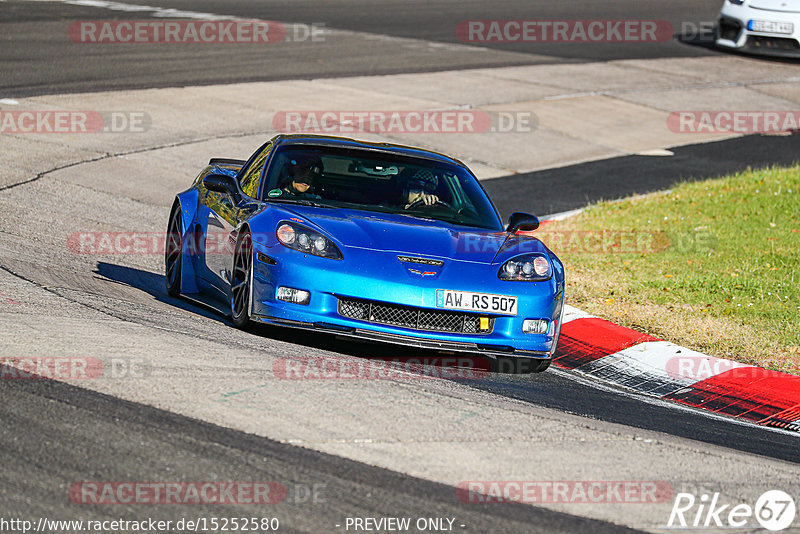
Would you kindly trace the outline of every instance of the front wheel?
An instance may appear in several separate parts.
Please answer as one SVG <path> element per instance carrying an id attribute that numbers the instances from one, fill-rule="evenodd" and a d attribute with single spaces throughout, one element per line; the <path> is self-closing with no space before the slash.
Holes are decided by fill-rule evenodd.
<path id="1" fill-rule="evenodd" d="M 532 373 L 539 373 L 543 372 L 548 369 L 551 363 L 552 359 L 547 359 L 545 360 L 538 360 L 538 365 L 532 366 L 529 372 Z"/>
<path id="2" fill-rule="evenodd" d="M 524 374 L 539 373 L 545 371 L 550 365 L 551 359 L 538 359 L 522 357 L 517 358 L 513 357 L 505 357 L 499 356 L 493 361 L 492 372 L 503 374 Z"/>
<path id="3" fill-rule="evenodd" d="M 182 214 L 180 204 L 176 203 L 171 214 L 166 237 L 165 250 L 165 272 L 166 288 L 169 295 L 173 297 L 180 296 L 182 260 L 183 252 Z"/>
<path id="4" fill-rule="evenodd" d="M 237 242 L 234 257 L 234 264 L 231 282 L 231 317 L 235 327 L 244 328 L 249 322 L 251 279 L 253 251 L 251 233 L 247 230 L 243 230 Z"/>

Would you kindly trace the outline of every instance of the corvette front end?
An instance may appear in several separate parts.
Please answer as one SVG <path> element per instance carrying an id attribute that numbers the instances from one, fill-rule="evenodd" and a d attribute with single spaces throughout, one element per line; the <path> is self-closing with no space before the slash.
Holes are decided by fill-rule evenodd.
<path id="1" fill-rule="evenodd" d="M 496 371 L 541 372 L 548 368 L 559 339 L 564 302 L 564 268 L 556 256 L 540 241 L 527 233 L 538 229 L 539 221 L 533 214 L 512 213 L 506 225 L 478 180 L 463 163 L 444 155 L 411 147 L 322 136 L 275 136 L 260 147 L 246 161 L 213 158 L 188 190 L 178 195 L 171 210 L 165 247 L 165 275 L 167 292 L 224 312 L 236 328 L 245 328 L 251 321 L 320 331 L 391 344 L 399 357 L 404 346 L 489 356 Z"/>
<path id="2" fill-rule="evenodd" d="M 501 280 L 502 267 L 514 258 L 531 256 L 508 251 L 502 256 L 464 251 L 450 257 L 391 249 L 383 250 L 338 244 L 342 258 L 335 259 L 302 252 L 284 245 L 277 239 L 254 239 L 253 297 L 252 318 L 261 322 L 332 331 L 338 334 L 442 350 L 471 352 L 495 355 L 550 358 L 555 348 L 563 302 L 563 266 L 537 239 L 525 242 L 536 249 L 535 255 L 552 266 L 546 280 Z M 421 239 L 432 229 L 417 228 Z"/>

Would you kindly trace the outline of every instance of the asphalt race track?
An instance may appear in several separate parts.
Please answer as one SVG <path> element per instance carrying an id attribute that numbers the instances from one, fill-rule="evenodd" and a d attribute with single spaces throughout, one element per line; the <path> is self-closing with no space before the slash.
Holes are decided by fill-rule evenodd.
<path id="1" fill-rule="evenodd" d="M 773 165 L 792 165 L 798 161 L 797 136 L 780 136 L 752 135 L 713 143 L 683 146 L 672 149 L 674 156 L 661 158 L 649 156 L 633 155 L 590 162 L 554 169 L 512 175 L 485 181 L 484 185 L 500 211 L 505 217 L 516 211 L 531 211 L 541 214 L 554 214 L 578 209 L 589 203 L 664 190 L 684 180 L 699 180 L 718 177 L 752 168 L 761 168 Z"/>
<path id="2" fill-rule="evenodd" d="M 430 353 L 377 344 L 354 343 L 327 335 L 258 326 L 242 332 L 215 310 L 166 295 L 162 253 L 126 254 L 76 253 L 69 240 L 79 231 L 140 232 L 162 237 L 175 193 L 186 188 L 208 157 L 243 157 L 274 131 L 260 122 L 258 103 L 280 110 L 296 98 L 297 109 L 436 106 L 406 86 L 435 92 L 425 74 L 477 69 L 482 78 L 502 69 L 573 66 L 588 76 L 535 97 L 522 88 L 523 71 L 503 70 L 496 85 L 500 94 L 513 84 L 516 101 L 481 101 L 488 106 L 606 99 L 635 115 L 619 123 L 601 148 L 543 157 L 526 138 L 509 136 L 510 152 L 531 153 L 529 160 L 474 158 L 484 185 L 504 215 L 521 208 L 543 214 L 574 210 L 592 201 L 666 189 L 682 179 L 714 177 L 747 168 L 799 162 L 798 135 L 754 135 L 682 139 L 664 155 L 622 145 L 639 136 L 626 130 L 652 110 L 634 99 L 667 93 L 734 90 L 733 101 L 752 90 L 716 76 L 735 61 L 776 85 L 763 99 L 797 98 L 796 63 L 731 57 L 678 30 L 715 19 L 720 2 L 530 2 L 270 1 L 36 2 L 0 0 L 0 109 L 146 109 L 154 122 L 144 134 L 48 135 L 0 134 L 0 358 L 51 357 L 94 359 L 110 372 L 93 380 L 0 379 L 0 533 L 18 532 L 2 520 L 166 520 L 250 517 L 280 519 L 279 532 L 444 532 L 446 528 L 358 528 L 347 522 L 355 518 L 451 519 L 454 532 L 674 532 L 668 522 L 676 494 L 717 495 L 721 503 L 753 505 L 766 490 L 781 489 L 800 499 L 800 436 L 666 403 L 553 368 L 535 377 L 492 374 L 475 378 L 422 378 L 406 375 L 378 380 L 285 380 L 274 369 L 305 357 L 356 363 L 387 356 L 428 357 Z M 326 43 L 282 43 L 266 50 L 255 45 L 81 45 L 65 38 L 70 23 L 83 20 L 146 20 L 168 17 L 170 9 L 296 24 L 323 23 Z M 462 19 L 638 19 L 670 21 L 678 36 L 650 44 L 499 43 L 464 44 L 453 30 Z M 75 498 L 75 484 L 196 483 L 271 482 L 287 490 L 282 501 L 258 506 L 246 502 L 205 504 L 93 503 Z M 522 503 L 467 503 L 455 488 L 468 481 L 609 482 L 653 483 L 671 488 L 656 502 L 550 500 Z M 656 77 L 659 87 L 616 87 L 619 66 Z M 579 136 L 551 135 L 547 113 L 537 110 L 544 123 L 535 136 L 578 147 Z M 481 150 L 474 137 L 447 139 L 455 151 Z M 697 72 L 719 63 L 708 79 L 687 81 L 682 69 Z M 422 136 L 391 139 L 436 147 L 437 139 Z M 158 532 L 201 532 L 173 525 Z M 47 530 L 60 533 L 86 531 L 73 526 Z M 729 532 L 701 526 L 677 531 Z M 462 87 L 469 99 L 484 91 Z M 761 529 L 752 518 L 747 531 Z"/>
<path id="3" fill-rule="evenodd" d="M 563 20 L 579 18 L 667 20 L 679 34 L 685 22 L 690 30 L 715 19 L 719 2 L 680 1 L 658 4 L 628 1 L 607 5 L 584 0 L 577 2 L 529 2 L 518 0 L 487 3 L 479 0 L 438 2 L 383 0 L 373 2 L 336 0 L 332 1 L 264 2 L 256 0 L 196 1 L 168 1 L 156 3 L 160 7 L 308 25 L 319 23 L 336 33 L 323 43 L 301 42 L 277 44 L 266 49 L 263 45 L 222 45 L 214 46 L 187 44 L 178 47 L 117 45 L 102 47 L 70 42 L 64 45 L 62 37 L 70 23 L 83 20 L 142 20 L 150 13 L 99 9 L 93 7 L 47 2 L 32 9 L 24 2 L 6 1 L 0 16 L 3 38 L 0 42 L 0 70 L 5 74 L 1 87 L 12 96 L 111 89 L 209 84 L 333 76 L 368 75 L 546 63 L 601 61 L 630 58 L 689 57 L 715 54 L 699 36 L 690 35 L 689 45 L 676 40 L 632 46 L 622 43 L 579 44 L 561 43 L 484 43 L 479 46 L 467 46 L 456 38 L 454 29 L 461 20 L 520 18 Z M 154 5 L 150 2 L 126 2 L 130 4 Z"/>
<path id="4" fill-rule="evenodd" d="M 4 514 L 11 515 L 17 510 L 49 517 L 70 517 L 73 511 L 60 493 L 53 491 L 54 481 L 90 480 L 98 474 L 95 464 L 108 462 L 103 474 L 118 480 L 157 480 L 168 470 L 190 480 L 205 480 L 211 470 L 226 480 L 291 480 L 285 501 L 268 510 L 290 525 L 286 532 L 329 531 L 346 516 L 361 517 L 400 516 L 424 517 L 435 513 L 439 517 L 456 517 L 471 530 L 517 532 L 534 523 L 549 532 L 597 531 L 602 533 L 630 531 L 606 523 L 534 507 L 502 503 L 483 511 L 455 499 L 452 487 L 403 476 L 393 472 L 193 420 L 145 406 L 129 403 L 56 382 L 39 381 L 3 388 L 3 453 L 24 456 L 28 460 L 22 465 L 6 464 L 3 474 Z M 249 517 L 253 507 L 201 506 L 192 515 L 211 517 Z M 122 505 L 88 507 L 93 519 L 102 520 L 125 516 L 128 511 Z M 13 495 L 36 494 L 42 497 L 34 503 L 17 502 Z M 178 519 L 171 513 L 154 514 L 160 519 Z M 309 503 L 313 504 L 314 514 L 308 514 Z"/>

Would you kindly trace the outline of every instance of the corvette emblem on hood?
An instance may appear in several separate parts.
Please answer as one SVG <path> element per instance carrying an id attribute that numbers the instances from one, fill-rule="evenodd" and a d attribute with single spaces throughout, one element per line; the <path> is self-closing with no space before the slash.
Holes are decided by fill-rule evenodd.
<path id="1" fill-rule="evenodd" d="M 396 256 L 400 262 L 435 266 L 440 267 L 444 265 L 444 261 L 432 259 L 415 257 L 405 256 Z"/>

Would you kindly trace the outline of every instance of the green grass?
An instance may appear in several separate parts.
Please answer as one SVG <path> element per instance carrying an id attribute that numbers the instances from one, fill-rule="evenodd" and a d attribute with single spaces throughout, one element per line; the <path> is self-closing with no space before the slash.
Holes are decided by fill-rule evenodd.
<path id="1" fill-rule="evenodd" d="M 720 179 L 681 184 L 668 192 L 591 206 L 577 217 L 543 227 L 540 237 L 548 244 L 551 234 L 554 250 L 565 263 L 569 284 L 568 300 L 574 305 L 659 335 L 663 338 L 732 359 L 796 373 L 800 359 L 800 181 L 800 167 L 750 171 Z M 605 253 L 595 253 L 598 241 L 587 251 L 585 231 L 606 232 Z M 639 243 L 639 253 L 629 253 L 637 247 L 632 243 Z"/>

